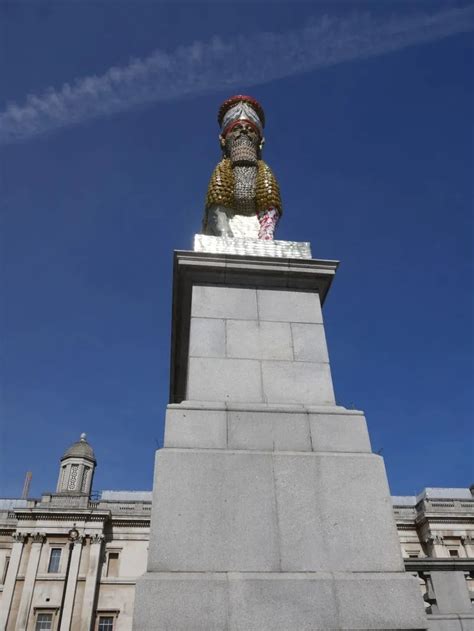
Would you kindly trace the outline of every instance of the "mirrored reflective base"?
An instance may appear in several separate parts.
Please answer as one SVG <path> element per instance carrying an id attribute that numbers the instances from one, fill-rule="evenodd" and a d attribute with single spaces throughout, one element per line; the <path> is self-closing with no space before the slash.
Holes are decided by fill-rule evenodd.
<path id="1" fill-rule="evenodd" d="M 272 257 L 281 258 L 312 259 L 310 242 L 295 242 L 276 240 L 266 240 L 251 238 L 239 238 L 219 237 L 200 234 L 194 235 L 194 251 L 199 252 L 218 253 Z"/>

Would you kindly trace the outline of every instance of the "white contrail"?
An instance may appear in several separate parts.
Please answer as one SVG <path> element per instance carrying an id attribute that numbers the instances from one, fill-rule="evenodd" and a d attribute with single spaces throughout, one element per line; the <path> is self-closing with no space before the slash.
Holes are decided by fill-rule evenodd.
<path id="1" fill-rule="evenodd" d="M 138 105 L 158 101 L 167 101 L 189 95 L 258 84 L 346 61 L 369 57 L 442 38 L 474 29 L 474 5 L 466 7 L 421 14 L 398 15 L 383 19 L 367 14 L 354 14 L 346 18 L 322 17 L 307 24 L 299 30 L 281 33 L 260 33 L 226 40 L 216 37 L 208 41 L 180 47 L 171 53 L 157 50 L 144 59 L 133 59 L 127 66 L 111 68 L 102 75 L 77 79 L 71 84 L 66 83 L 59 89 L 50 88 L 40 95 L 28 95 L 25 104 L 10 103 L 0 114 L 0 143 L 5 144 L 22 140 L 96 117 L 128 110 Z"/>

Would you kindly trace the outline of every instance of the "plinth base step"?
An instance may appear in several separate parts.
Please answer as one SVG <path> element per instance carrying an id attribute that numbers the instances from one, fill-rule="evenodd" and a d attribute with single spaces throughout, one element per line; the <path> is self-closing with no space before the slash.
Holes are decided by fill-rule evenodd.
<path id="1" fill-rule="evenodd" d="M 404 573 L 183 573 L 163 573 L 147 573 L 138 580 L 135 605 L 134 628 L 143 631 L 341 631 L 424 630 L 427 626 L 421 598 L 414 584 L 415 579 Z"/>

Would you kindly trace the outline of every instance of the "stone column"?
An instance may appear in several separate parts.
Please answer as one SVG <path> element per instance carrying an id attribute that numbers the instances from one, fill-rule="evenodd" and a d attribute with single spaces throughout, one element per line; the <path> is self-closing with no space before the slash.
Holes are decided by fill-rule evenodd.
<path id="1" fill-rule="evenodd" d="M 433 535 L 432 549 L 433 551 L 432 556 L 436 558 L 450 558 L 446 548 L 444 544 L 444 537 L 441 535 Z"/>
<path id="2" fill-rule="evenodd" d="M 430 533 L 424 538 L 423 542 L 427 547 L 427 556 L 435 558 L 446 558 L 448 555 L 446 549 L 444 546 L 444 541 L 442 536 Z"/>
<path id="3" fill-rule="evenodd" d="M 16 532 L 12 534 L 14 541 L 10 558 L 10 562 L 2 595 L 0 614 L 0 630 L 4 631 L 7 624 L 14 593 L 16 582 L 26 536 L 25 534 Z"/>
<path id="4" fill-rule="evenodd" d="M 42 533 L 34 533 L 33 535 L 24 584 L 21 597 L 16 625 L 15 627 L 16 631 L 25 631 L 27 627 L 30 610 L 40 557 L 42 546 L 46 536 Z"/>
<path id="5" fill-rule="evenodd" d="M 80 535 L 74 540 L 69 566 L 69 570 L 66 577 L 66 589 L 62 614 L 60 627 L 59 631 L 70 631 L 78 576 L 84 536 Z"/>
<path id="6" fill-rule="evenodd" d="M 84 593 L 81 618 L 81 624 L 80 631 L 90 631 L 92 624 L 92 619 L 99 572 L 101 551 L 104 538 L 104 534 L 96 534 L 91 537 L 90 543 L 89 564 L 87 572 Z"/>
<path id="7" fill-rule="evenodd" d="M 468 558 L 473 558 L 474 556 L 474 537 L 469 535 L 468 535 L 461 537 L 461 541 L 464 548 L 464 556 Z"/>

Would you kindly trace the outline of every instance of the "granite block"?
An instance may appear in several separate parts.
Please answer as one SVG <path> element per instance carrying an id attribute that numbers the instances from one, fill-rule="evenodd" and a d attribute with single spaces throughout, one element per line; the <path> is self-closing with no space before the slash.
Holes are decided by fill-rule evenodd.
<path id="1" fill-rule="evenodd" d="M 312 447 L 315 452 L 329 452 L 333 451 L 342 452 L 371 452 L 371 448 L 369 436 L 364 415 L 346 414 L 337 414 L 309 413 L 309 422 L 311 435 Z"/>
<path id="2" fill-rule="evenodd" d="M 221 319 L 191 317 L 190 330 L 189 355 L 193 357 L 225 357 L 225 351 L 226 347 L 225 340 L 225 321 Z"/>
<path id="3" fill-rule="evenodd" d="M 330 406 L 309 407 L 309 413 L 297 406 L 231 403 L 226 405 L 222 402 L 195 402 L 168 406 L 166 417 L 164 447 L 174 447 L 284 451 L 347 452 L 371 453 L 371 449 L 364 414 L 350 412 L 341 407 L 341 412 L 325 413 Z"/>
<path id="4" fill-rule="evenodd" d="M 134 619 L 133 630 L 138 631 L 222 631 L 227 628 L 228 608 L 228 586 L 226 573 L 209 575 L 175 573 L 171 574 L 148 574 L 137 579 L 136 594 L 134 608 Z"/>
<path id="5" fill-rule="evenodd" d="M 222 286 L 200 285 L 194 285 L 192 292 L 192 298 L 191 313 L 192 317 L 228 318 L 257 320 L 257 311 L 256 290 L 252 288 L 246 288 Z"/>
<path id="6" fill-rule="evenodd" d="M 291 332 L 289 323 L 248 321 L 244 320 L 226 320 L 227 356 L 235 358 L 292 360 L 293 356 Z"/>
<path id="7" fill-rule="evenodd" d="M 257 360 L 206 358 L 195 358 L 189 357 L 187 390 L 186 395 L 186 400 L 258 402 L 263 402 L 261 383 L 260 364 Z"/>
<path id="8" fill-rule="evenodd" d="M 338 601 L 346 603 L 339 611 L 339 629 L 349 629 L 354 628 L 356 620 L 359 629 L 389 630 L 404 629 L 426 629 L 427 623 L 422 599 L 419 590 L 417 579 L 402 573 L 386 573 L 379 575 L 356 573 L 351 577 L 347 576 L 342 580 L 336 580 L 336 592 Z"/>
<path id="9" fill-rule="evenodd" d="M 419 591 L 414 579 L 403 573 L 389 574 L 352 574 L 334 575 L 322 573 L 309 574 L 241 573 L 158 573 L 145 575 L 138 579 L 134 615 L 134 628 L 138 631 L 259 631 L 380 631 L 423 631 L 427 626 Z"/>
<path id="10" fill-rule="evenodd" d="M 329 363 L 329 358 L 323 324 L 291 323 L 292 336 L 295 360 L 322 363 Z"/>
<path id="11" fill-rule="evenodd" d="M 379 456 L 364 454 L 288 454 L 278 453 L 273 455 L 273 464 L 278 511 L 281 569 L 288 572 L 297 571 L 402 571 L 404 568 L 383 461 Z"/>
<path id="12" fill-rule="evenodd" d="M 271 454 L 260 454 L 256 456 L 247 452 L 230 452 L 203 450 L 176 450 L 164 449 L 157 452 L 152 513 L 152 536 L 150 541 L 148 571 L 276 571 L 279 567 L 278 536 Z"/>
<path id="13" fill-rule="evenodd" d="M 225 449 L 227 445 L 227 423 L 225 410 L 208 410 L 180 409 L 172 408 L 167 410 L 166 417 L 164 443 L 164 447 L 197 448 L 218 448 Z"/>
<path id="14" fill-rule="evenodd" d="M 263 393 L 266 402 L 271 403 L 329 404 L 335 403 L 332 381 L 329 364 L 324 364 L 305 362 L 263 361 L 262 366 Z"/>
<path id="15" fill-rule="evenodd" d="M 292 414 L 273 412 L 228 411 L 228 449 L 264 450 L 273 451 L 311 451 L 311 445 L 307 414 Z"/>
<path id="16" fill-rule="evenodd" d="M 309 292 L 271 289 L 257 289 L 257 295 L 259 319 L 264 320 L 284 322 L 296 322 L 323 323 L 322 316 L 321 306 L 318 294 Z"/>
<path id="17" fill-rule="evenodd" d="M 316 454 L 309 452 L 284 452 L 165 449 L 158 451 L 154 489 L 158 489 L 153 498 L 152 535 L 150 545 L 149 570 L 172 571 L 277 571 L 291 572 L 324 571 L 402 571 L 404 567 L 382 461 L 378 456 L 363 454 Z"/>

